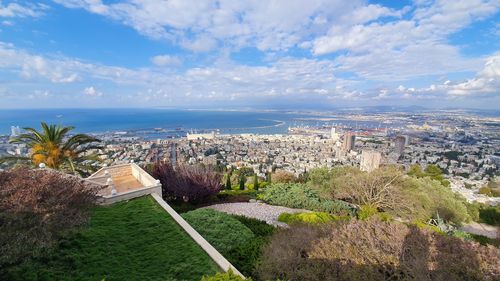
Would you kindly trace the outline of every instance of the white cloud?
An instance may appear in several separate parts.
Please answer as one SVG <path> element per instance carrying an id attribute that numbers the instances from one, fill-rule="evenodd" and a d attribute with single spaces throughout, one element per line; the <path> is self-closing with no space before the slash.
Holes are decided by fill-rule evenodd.
<path id="1" fill-rule="evenodd" d="M 23 5 L 13 2 L 3 6 L 0 0 L 0 17 L 6 17 L 10 18 L 19 17 L 37 17 L 43 15 L 44 10 L 48 9 L 48 6 L 42 4 L 38 4 L 28 3 L 25 5 Z"/>
<path id="2" fill-rule="evenodd" d="M 152 63 L 158 66 L 176 66 L 181 64 L 181 60 L 177 57 L 176 56 L 164 55 L 159 55 L 151 58 Z"/>
<path id="3" fill-rule="evenodd" d="M 464 82 L 455 84 L 448 87 L 448 92 L 450 95 L 457 96 L 485 95 L 489 94 L 500 95 L 500 54 L 497 54 L 487 59 L 484 67 L 475 77 Z"/>
<path id="4" fill-rule="evenodd" d="M 94 97 L 98 97 L 102 96 L 102 92 L 101 92 L 97 90 L 92 86 L 85 88 L 83 92 L 85 96 Z"/>

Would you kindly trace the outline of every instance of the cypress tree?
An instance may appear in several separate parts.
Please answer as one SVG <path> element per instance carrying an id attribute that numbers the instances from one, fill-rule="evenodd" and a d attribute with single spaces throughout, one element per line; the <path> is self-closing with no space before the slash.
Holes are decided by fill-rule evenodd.
<path id="1" fill-rule="evenodd" d="M 267 175 L 267 181 L 269 184 L 272 183 L 272 179 L 271 172 L 268 172 Z"/>
<path id="2" fill-rule="evenodd" d="M 256 173 L 254 176 L 253 185 L 254 183 L 254 190 L 258 190 L 259 186 L 258 177 Z"/>
<path id="3" fill-rule="evenodd" d="M 240 190 L 244 190 L 245 188 L 245 184 L 246 180 L 245 175 L 242 174 L 240 177 L 240 181 L 239 184 Z"/>
<path id="4" fill-rule="evenodd" d="M 231 175 L 229 174 L 227 174 L 226 185 L 227 186 L 225 186 L 227 190 L 231 190 L 232 189 L 231 180 Z"/>

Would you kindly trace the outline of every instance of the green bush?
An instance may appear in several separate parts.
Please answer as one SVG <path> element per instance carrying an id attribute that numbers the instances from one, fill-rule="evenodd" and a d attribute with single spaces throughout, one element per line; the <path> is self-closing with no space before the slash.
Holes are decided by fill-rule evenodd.
<path id="1" fill-rule="evenodd" d="M 414 224 L 417 228 L 424 230 L 432 231 L 443 235 L 446 234 L 446 233 L 441 230 L 438 226 L 428 224 L 425 222 L 419 221 L 415 221 Z"/>
<path id="2" fill-rule="evenodd" d="M 357 215 L 358 219 L 365 220 L 373 216 L 378 213 L 378 210 L 376 208 L 369 205 L 362 205 L 358 211 Z"/>
<path id="3" fill-rule="evenodd" d="M 479 210 L 479 216 L 480 222 L 495 226 L 500 226 L 500 205 L 495 206 L 495 207 L 491 206 L 487 206 L 483 205 Z"/>
<path id="4" fill-rule="evenodd" d="M 338 200 L 334 201 L 320 198 L 317 192 L 304 184 L 290 183 L 280 183 L 276 184 L 270 184 L 259 197 L 270 204 L 284 206 L 292 208 L 300 208 L 315 211 L 324 212 L 341 215 L 352 215 L 355 211 L 351 206 L 344 202 Z"/>
<path id="5" fill-rule="evenodd" d="M 247 276 L 251 276 L 254 272 L 256 265 L 260 259 L 261 255 L 261 251 L 263 247 L 267 242 L 267 238 L 256 237 L 252 239 L 231 249 L 225 256 L 241 273 Z"/>
<path id="6" fill-rule="evenodd" d="M 244 216 L 232 215 L 232 216 L 238 220 L 252 231 L 254 235 L 258 236 L 259 237 L 267 237 L 273 234 L 276 229 L 274 226 L 270 225 L 263 221 L 252 218 L 249 218 Z"/>
<path id="7" fill-rule="evenodd" d="M 455 237 L 461 238 L 467 241 L 474 241 L 474 239 L 472 235 L 471 234 L 464 231 L 459 230 L 455 230 L 454 232 L 453 230 L 452 236 Z"/>
<path id="8" fill-rule="evenodd" d="M 322 212 L 305 212 L 303 213 L 296 213 L 292 214 L 288 213 L 283 213 L 278 216 L 278 221 L 283 222 L 288 224 L 301 223 L 317 224 L 340 220 L 347 220 L 351 218 L 348 216 L 337 216 Z"/>
<path id="9" fill-rule="evenodd" d="M 210 243 L 238 269 L 242 274 L 249 276 L 253 274 L 254 269 L 260 258 L 262 248 L 267 242 L 267 238 L 275 232 L 275 227 L 268 225 L 264 222 L 255 219 L 242 216 L 231 215 L 210 209 L 199 209 L 181 215 L 189 223 Z"/>
<path id="10" fill-rule="evenodd" d="M 211 244 L 223 255 L 226 255 L 234 248 L 245 243 L 254 238 L 253 232 L 238 220 L 230 215 L 210 209 L 198 209 L 180 215 L 195 229 Z"/>
<path id="11" fill-rule="evenodd" d="M 228 272 L 224 273 L 219 272 L 212 276 L 206 276 L 202 277 L 201 281 L 245 281 L 243 280 L 251 281 L 251 278 L 244 279 L 239 276 L 235 274 L 230 270 Z"/>

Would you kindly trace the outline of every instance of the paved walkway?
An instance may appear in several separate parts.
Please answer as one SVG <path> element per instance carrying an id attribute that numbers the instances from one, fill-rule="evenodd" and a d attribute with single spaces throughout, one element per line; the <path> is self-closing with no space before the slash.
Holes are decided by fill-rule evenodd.
<path id="1" fill-rule="evenodd" d="M 240 203 L 230 203 L 218 204 L 205 207 L 206 208 L 210 208 L 219 211 L 231 214 L 240 215 L 260 220 L 272 225 L 277 226 L 283 227 L 287 227 L 287 224 L 278 221 L 278 216 L 282 213 L 291 213 L 308 212 L 307 210 L 290 208 L 279 206 L 270 205 L 263 203 L 242 202 Z"/>

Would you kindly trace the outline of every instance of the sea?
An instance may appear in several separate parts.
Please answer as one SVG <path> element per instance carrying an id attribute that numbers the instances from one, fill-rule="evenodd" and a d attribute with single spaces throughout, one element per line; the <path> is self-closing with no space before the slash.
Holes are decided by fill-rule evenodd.
<path id="1" fill-rule="evenodd" d="M 175 137 L 181 137 L 191 132 L 200 133 L 215 131 L 222 134 L 241 134 L 245 133 L 262 134 L 287 134 L 289 127 L 306 126 L 320 127 L 325 126 L 360 126 L 373 128 L 380 126 L 379 122 L 347 120 L 328 115 L 318 115 L 306 113 L 301 113 L 290 111 L 237 111 L 215 110 L 203 110 L 143 108 L 122 108 L 118 109 L 18 109 L 0 110 L 0 135 L 9 135 L 11 126 L 40 128 L 40 121 L 65 126 L 75 126 L 74 132 L 99 134 L 112 133 L 137 136 L 146 139 L 151 139 Z M 326 122 L 324 118 L 330 118 Z"/>

